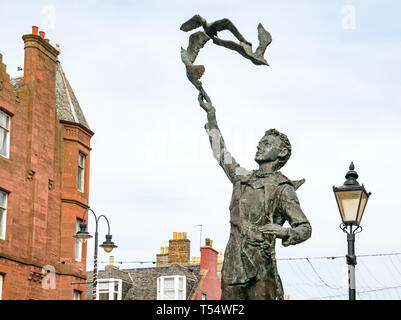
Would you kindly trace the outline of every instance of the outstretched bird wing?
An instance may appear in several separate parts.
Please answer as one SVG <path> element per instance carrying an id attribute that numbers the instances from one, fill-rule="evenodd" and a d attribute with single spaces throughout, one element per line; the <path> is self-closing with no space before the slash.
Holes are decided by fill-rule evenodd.
<path id="1" fill-rule="evenodd" d="M 242 35 L 235 26 L 229 19 L 225 18 L 224 19 L 218 20 L 214 22 L 209 24 L 208 27 L 209 30 L 206 30 L 206 32 L 210 37 L 217 36 L 217 32 L 225 30 L 231 31 L 230 32 L 241 42 L 248 43 L 246 44 L 251 45 Z"/>
<path id="2" fill-rule="evenodd" d="M 269 65 L 266 61 L 263 56 L 259 56 L 253 53 L 252 51 L 252 47 L 249 45 L 243 42 L 238 43 L 228 40 L 224 40 L 219 38 L 215 36 L 213 39 L 213 42 L 218 45 L 223 46 L 232 50 L 236 51 L 244 57 L 252 61 L 254 64 L 259 65 Z"/>
<path id="3" fill-rule="evenodd" d="M 205 32 L 199 31 L 190 36 L 189 40 L 189 44 L 187 49 L 187 53 L 188 57 L 192 64 L 194 62 L 201 48 L 203 48 L 207 41 L 211 38 L 204 33 Z"/>
<path id="4" fill-rule="evenodd" d="M 204 32 L 200 31 L 191 35 L 189 39 L 189 44 L 187 50 L 181 49 L 181 58 L 186 67 L 187 76 L 190 81 L 198 90 L 203 91 L 201 82 L 199 80 L 202 76 L 205 71 L 205 67 L 202 65 L 192 65 L 198 55 L 199 51 L 206 43 L 210 39 Z"/>
<path id="5" fill-rule="evenodd" d="M 272 42 L 272 38 L 269 32 L 265 30 L 261 23 L 259 23 L 258 28 L 258 33 L 259 45 L 255 52 L 255 55 L 259 57 L 263 57 L 266 49 L 268 45 Z"/>
<path id="6" fill-rule="evenodd" d="M 206 20 L 199 15 L 195 15 L 187 21 L 181 25 L 180 30 L 187 32 L 202 26 L 202 24 L 206 25 Z"/>

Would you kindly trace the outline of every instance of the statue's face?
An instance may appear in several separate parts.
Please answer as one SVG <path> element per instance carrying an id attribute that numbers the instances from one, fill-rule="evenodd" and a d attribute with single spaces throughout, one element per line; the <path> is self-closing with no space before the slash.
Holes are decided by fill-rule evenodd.
<path id="1" fill-rule="evenodd" d="M 278 136 L 272 135 L 267 135 L 269 136 L 264 136 L 260 141 L 257 147 L 257 151 L 255 155 L 255 161 L 259 163 L 264 162 L 272 162 L 278 159 L 279 156 L 282 151 L 282 144 L 281 140 Z"/>

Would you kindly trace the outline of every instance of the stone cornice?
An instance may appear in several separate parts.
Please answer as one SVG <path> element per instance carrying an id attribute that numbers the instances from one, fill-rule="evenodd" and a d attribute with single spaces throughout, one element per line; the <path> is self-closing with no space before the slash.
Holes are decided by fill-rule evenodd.
<path id="1" fill-rule="evenodd" d="M 59 51 L 58 51 L 52 46 L 47 42 L 39 36 L 32 34 L 25 34 L 27 35 L 23 35 L 22 39 L 24 40 L 25 44 L 25 49 L 29 47 L 37 48 L 37 49 L 41 51 L 51 59 L 55 62 L 57 61 L 57 56 L 59 55 Z"/>
<path id="2" fill-rule="evenodd" d="M 42 268 L 46 265 L 44 264 L 38 263 L 21 258 L 10 256 L 2 253 L 1 255 L 0 253 L 0 259 L 3 259 L 15 262 L 16 263 L 20 263 L 28 266 L 39 267 L 37 268 Z M 71 276 L 86 280 L 86 275 L 81 275 L 76 273 L 70 272 L 62 272 L 56 267 L 55 266 L 55 271 L 57 275 Z"/>

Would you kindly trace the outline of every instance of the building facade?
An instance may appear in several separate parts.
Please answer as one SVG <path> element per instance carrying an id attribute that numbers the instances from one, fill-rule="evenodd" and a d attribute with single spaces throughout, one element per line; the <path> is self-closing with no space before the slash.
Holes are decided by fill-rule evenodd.
<path id="1" fill-rule="evenodd" d="M 156 256 L 156 267 L 145 268 L 125 269 L 121 270 L 114 265 L 113 259 L 104 271 L 100 271 L 98 275 L 97 293 L 97 299 L 102 300 L 219 300 L 221 295 L 221 284 L 218 272 L 218 252 L 212 248 L 212 240 L 206 239 L 204 247 L 201 247 L 201 255 L 198 263 L 190 263 L 190 240 L 186 238 L 186 233 L 178 233 L 174 232 L 172 240 L 169 240 L 169 246 L 165 248 L 161 247 L 161 253 Z M 88 271 L 88 276 L 87 299 L 92 299 L 92 273 Z"/>
<path id="2" fill-rule="evenodd" d="M 76 242 L 73 237 L 88 205 L 89 187 L 90 141 L 93 134 L 87 123 L 77 100 L 58 60 L 60 50 L 44 38 L 44 32 L 37 33 L 37 27 L 32 27 L 32 33 L 23 36 L 25 54 L 23 76 L 16 78 L 10 78 L 6 71 L 6 66 L 0 53 L 0 299 L 84 299 L 86 275 L 86 245 Z"/>

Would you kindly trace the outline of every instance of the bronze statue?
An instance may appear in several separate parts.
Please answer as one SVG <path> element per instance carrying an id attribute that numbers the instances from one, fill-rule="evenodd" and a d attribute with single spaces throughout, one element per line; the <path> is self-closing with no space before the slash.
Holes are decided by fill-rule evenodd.
<path id="1" fill-rule="evenodd" d="M 190 37 L 188 50 L 181 49 L 181 58 L 186 66 L 188 78 L 199 91 L 198 100 L 200 105 L 206 112 L 208 121 L 205 128 L 209 136 L 213 154 L 233 185 L 233 192 L 230 207 L 230 220 L 231 228 L 230 237 L 225 251 L 222 272 L 222 300 L 268 299 L 283 299 L 284 294 L 280 278 L 277 271 L 275 255 L 275 244 L 276 238 L 282 239 L 283 246 L 293 245 L 303 242 L 311 236 L 311 227 L 301 208 L 295 191 L 306 180 L 291 181 L 278 170 L 288 161 L 291 154 L 291 145 L 287 136 L 274 129 L 267 130 L 258 145 L 254 160 L 260 165 L 258 170 L 248 171 L 240 166 L 228 151 L 216 120 L 216 110 L 199 80 L 205 70 L 203 66 L 193 64 L 199 51 L 211 37 L 218 44 L 227 44 L 227 40 L 222 40 L 217 37 L 217 31 L 230 30 L 240 41 L 239 45 L 232 42 L 228 47 L 242 53 L 249 53 L 247 57 L 254 63 L 266 65 L 263 55 L 272 38 L 260 23 L 258 27 L 260 44 L 254 54 L 250 45 L 227 18 L 209 25 L 201 16 L 197 15 L 182 25 L 181 30 L 188 31 L 202 25 L 205 32 L 198 31 Z M 282 227 L 286 221 L 290 224 L 289 228 Z M 246 51 L 240 49 L 247 47 Z"/>

